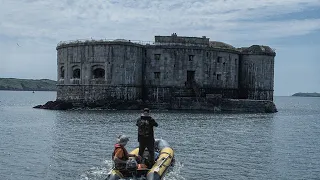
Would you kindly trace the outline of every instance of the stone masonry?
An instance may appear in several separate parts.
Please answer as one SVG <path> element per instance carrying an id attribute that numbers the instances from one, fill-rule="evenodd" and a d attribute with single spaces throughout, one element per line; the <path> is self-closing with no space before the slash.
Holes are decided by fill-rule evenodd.
<path id="1" fill-rule="evenodd" d="M 170 36 L 155 36 L 155 42 L 139 42 L 121 39 L 115 40 L 82 40 L 66 42 L 60 42 L 57 47 L 58 87 L 57 100 L 70 102 L 77 106 L 96 106 L 115 109 L 138 109 L 144 106 L 160 109 L 179 109 L 222 110 L 227 99 L 241 99 L 245 101 L 260 100 L 272 103 L 273 97 L 274 75 L 274 61 L 275 53 L 269 46 L 254 45 L 247 48 L 236 48 L 223 42 L 213 41 L 206 37 L 188 37 L 178 36 L 174 33 Z M 228 108 L 236 111 L 238 108 Z M 239 100 L 235 104 L 239 105 Z"/>

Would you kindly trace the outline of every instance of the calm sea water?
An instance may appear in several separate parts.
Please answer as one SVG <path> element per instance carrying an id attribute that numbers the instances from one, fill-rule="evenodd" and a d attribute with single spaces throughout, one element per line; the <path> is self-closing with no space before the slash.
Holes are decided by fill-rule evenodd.
<path id="1" fill-rule="evenodd" d="M 166 180 L 202 179 L 320 179 L 320 98 L 286 97 L 274 97 L 279 112 L 274 114 L 223 114 L 176 112 L 151 112 L 160 126 L 155 130 L 155 138 L 163 138 L 171 144 L 175 151 L 176 165 L 172 171 L 166 175 Z M 126 133 L 131 137 L 126 149 L 130 150 L 137 146 L 137 130 L 134 122 L 139 115 L 140 111 L 56 111 L 33 109 L 32 106 L 43 104 L 49 100 L 55 100 L 56 92 L 22 92 L 0 91 L 0 180 L 57 180 L 103 180 L 111 166 L 111 155 L 116 136 L 122 133 Z"/>

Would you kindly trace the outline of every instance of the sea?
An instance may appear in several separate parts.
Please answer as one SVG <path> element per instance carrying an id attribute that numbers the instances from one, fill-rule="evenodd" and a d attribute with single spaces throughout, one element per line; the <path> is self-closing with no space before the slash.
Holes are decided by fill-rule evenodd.
<path id="1" fill-rule="evenodd" d="M 171 145 L 175 152 L 175 166 L 165 176 L 164 180 L 223 179 L 233 179 L 237 180 L 258 179 L 278 180 L 283 179 L 320 179 L 320 98 L 306 97 L 279 97 L 275 96 L 274 100 L 279 112 L 273 114 L 233 113 L 211 113 L 182 111 L 161 111 L 151 110 L 151 114 L 159 125 L 155 130 L 155 138 L 164 139 Z M 136 120 L 140 115 L 141 111 L 76 110 L 68 111 L 56 111 L 31 108 L 34 106 L 45 103 L 56 98 L 56 92 L 6 91 L 0 91 L 0 180 L 104 180 L 112 165 L 111 156 L 117 136 L 121 134 L 126 134 L 131 138 L 126 147 L 130 151 L 138 146 Z"/>

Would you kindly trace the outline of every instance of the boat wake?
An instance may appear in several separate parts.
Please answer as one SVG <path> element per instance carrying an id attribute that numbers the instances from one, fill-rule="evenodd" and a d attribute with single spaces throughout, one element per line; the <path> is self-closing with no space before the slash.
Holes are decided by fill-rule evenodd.
<path id="1" fill-rule="evenodd" d="M 176 161 L 174 166 L 171 171 L 168 172 L 164 178 L 164 180 L 185 180 L 185 178 L 181 175 L 180 171 L 183 167 L 183 164 L 177 161 Z"/>
<path id="2" fill-rule="evenodd" d="M 112 169 L 112 165 L 113 165 L 111 160 L 105 160 L 102 166 L 98 167 L 94 167 L 84 172 L 80 175 L 80 180 L 104 180 L 107 178 L 108 172 Z M 180 170 L 183 168 L 183 164 L 177 161 L 175 162 L 175 166 L 165 175 L 164 180 L 185 180 L 185 178 L 180 174 Z"/>

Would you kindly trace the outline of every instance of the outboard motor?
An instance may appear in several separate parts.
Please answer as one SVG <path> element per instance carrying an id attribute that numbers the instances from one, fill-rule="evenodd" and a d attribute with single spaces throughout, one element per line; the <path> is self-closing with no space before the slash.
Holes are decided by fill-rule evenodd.
<path id="1" fill-rule="evenodd" d="M 137 175 L 137 168 L 138 164 L 136 160 L 133 158 L 129 158 L 129 159 L 126 164 L 126 170 L 121 172 L 122 175 L 126 177 L 129 176 L 129 177 L 133 177 L 135 179 Z M 119 180 L 121 179 L 120 175 L 119 175 L 116 173 L 110 173 L 105 180 Z"/>
<path id="2" fill-rule="evenodd" d="M 137 168 L 138 164 L 136 160 L 133 158 L 131 158 L 127 161 L 126 166 L 126 170 L 131 174 L 132 174 L 133 177 L 135 177 L 137 173 Z"/>

